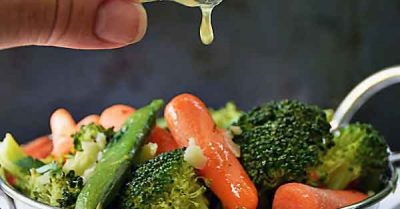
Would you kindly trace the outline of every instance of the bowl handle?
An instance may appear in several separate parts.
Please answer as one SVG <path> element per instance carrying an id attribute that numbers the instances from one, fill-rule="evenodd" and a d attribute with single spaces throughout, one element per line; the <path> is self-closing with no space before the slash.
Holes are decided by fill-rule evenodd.
<path id="1" fill-rule="evenodd" d="M 388 87 L 394 84 L 400 83 L 400 65 L 387 68 L 372 75 L 363 81 L 354 88 L 346 97 L 339 106 L 336 111 L 331 122 L 332 130 L 336 130 L 341 126 L 348 124 L 353 116 L 366 101 L 370 98 L 383 89 Z M 396 153 L 391 156 L 391 162 L 400 161 L 400 153 Z"/>
<path id="2" fill-rule="evenodd" d="M 366 101 L 381 90 L 394 84 L 400 83 L 400 66 L 396 66 L 387 68 L 374 74 L 363 81 L 359 84 L 349 93 L 336 110 L 331 123 L 333 131 L 341 126 L 348 124 L 353 116 Z"/>
<path id="3" fill-rule="evenodd" d="M 396 152 L 392 154 L 389 159 L 392 163 L 399 163 L 400 161 L 400 152 Z"/>

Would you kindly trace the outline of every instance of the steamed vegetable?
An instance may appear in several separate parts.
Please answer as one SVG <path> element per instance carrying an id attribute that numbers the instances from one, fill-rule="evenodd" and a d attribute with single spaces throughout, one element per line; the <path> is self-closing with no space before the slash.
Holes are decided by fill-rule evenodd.
<path id="1" fill-rule="evenodd" d="M 34 158 L 38 159 L 42 159 L 47 157 L 50 155 L 53 148 L 53 143 L 51 139 L 50 140 L 48 136 L 43 136 L 36 139 L 35 139 L 27 144 L 22 146 L 23 149 L 26 154 Z"/>
<path id="2" fill-rule="evenodd" d="M 174 151 L 162 154 L 144 164 L 139 166 L 133 173 L 133 178 L 131 179 L 123 190 L 118 202 L 120 209 L 208 209 L 208 202 L 204 194 L 206 188 L 199 183 L 194 168 L 184 160 L 183 154 L 183 150 L 179 149 Z"/>
<path id="3" fill-rule="evenodd" d="M 45 165 L 42 162 L 26 156 L 21 148 L 10 134 L 7 134 L 6 137 L 0 145 L 0 164 L 4 170 L 15 178 L 15 187 L 31 198 L 40 202 L 56 207 L 69 208 L 74 207 L 76 199 L 83 185 L 83 180 L 74 174 L 74 172 L 65 173 L 61 170 L 60 166 L 55 163 Z"/>
<path id="4" fill-rule="evenodd" d="M 74 147 L 76 151 L 82 151 L 82 143 L 87 142 L 92 142 L 96 143 L 99 147 L 100 149 L 104 149 L 108 140 L 109 140 L 113 137 L 114 133 L 114 132 L 111 127 L 107 129 L 100 125 L 96 125 L 95 123 L 89 123 L 91 124 L 81 126 L 79 130 L 79 131 L 72 135 L 74 142 Z"/>
<path id="5" fill-rule="evenodd" d="M 284 183 L 293 181 L 298 182 L 305 182 L 310 170 L 319 165 L 321 156 L 325 154 L 331 143 L 332 137 L 330 133 L 330 126 L 324 111 L 317 107 L 294 101 L 285 100 L 278 102 L 271 102 L 256 108 L 247 113 L 242 116 L 236 125 L 240 128 L 239 135 L 235 136 L 234 141 L 241 146 L 241 162 L 256 185 L 262 190 L 271 190 Z"/>
<path id="6" fill-rule="evenodd" d="M 146 162 L 149 160 L 153 159 L 157 154 L 158 149 L 158 145 L 155 143 L 150 142 L 141 147 L 134 159 L 134 163 L 137 164 L 141 164 Z"/>
<path id="7" fill-rule="evenodd" d="M 298 183 L 289 183 L 279 187 L 275 194 L 273 204 L 273 209 L 336 209 L 350 205 L 361 201 L 367 198 L 368 196 L 362 193 L 354 191 L 321 189 Z"/>
<path id="8" fill-rule="evenodd" d="M 169 131 L 163 129 L 158 127 L 155 127 L 152 131 L 149 137 L 149 141 L 158 145 L 157 154 L 158 154 L 175 150 L 175 149 L 179 148 L 179 146 Z"/>
<path id="9" fill-rule="evenodd" d="M 137 153 L 137 151 L 143 144 L 146 138 L 155 124 L 157 114 L 162 107 L 163 103 L 161 100 L 156 100 L 147 106 L 140 109 L 130 116 L 118 133 L 114 135 L 114 142 L 108 145 L 101 160 L 96 167 L 94 173 L 88 180 L 78 198 L 76 205 L 76 209 L 92 209 L 105 207 L 120 187 L 126 173 L 132 164 L 133 159 Z"/>
<path id="10" fill-rule="evenodd" d="M 27 177 L 28 170 L 23 168 L 17 164 L 19 162 L 27 157 L 22 148 L 20 147 L 11 134 L 6 134 L 5 138 L 3 140 L 0 144 L 0 163 L 1 167 L 11 174 L 16 178 L 23 180 Z"/>
<path id="11" fill-rule="evenodd" d="M 242 114 L 242 113 L 236 106 L 233 102 L 228 102 L 224 107 L 217 109 L 210 109 L 210 112 L 214 121 L 219 128 L 229 128 L 233 123 L 237 122 Z"/>
<path id="12" fill-rule="evenodd" d="M 53 147 L 52 154 L 57 158 L 63 158 L 67 154 L 68 154 L 72 151 L 74 146 L 72 137 L 71 136 L 76 130 L 76 124 L 72 116 L 67 110 L 63 109 L 57 109 L 52 115 L 50 119 L 50 125 L 52 133 Z"/>
<path id="13" fill-rule="evenodd" d="M 205 167 L 199 170 L 200 175 L 208 181 L 211 189 L 219 198 L 227 209 L 235 209 L 239 208 L 256 209 L 258 202 L 257 192 L 255 187 L 239 162 L 227 146 L 225 142 L 225 135 L 221 130 L 217 129 L 215 124 L 207 108 L 203 102 L 195 96 L 188 94 L 183 94 L 174 98 L 167 106 L 165 110 L 165 117 L 168 127 L 177 143 L 181 146 L 188 147 L 190 139 L 201 148 L 207 160 Z"/>
<path id="14" fill-rule="evenodd" d="M 322 159 L 322 164 L 314 171 L 323 187 L 334 189 L 346 189 L 351 182 L 358 181 L 360 186 L 364 191 L 375 190 L 379 189 L 383 181 L 383 176 L 388 165 L 388 146 L 384 138 L 371 125 L 358 123 L 356 124 L 351 124 L 346 127 L 340 129 L 335 136 L 334 140 L 335 144 Z"/>
<path id="15" fill-rule="evenodd" d="M 384 139 L 372 126 L 365 124 L 351 124 L 331 134 L 329 122 L 334 112 L 291 100 L 267 103 L 248 112 L 241 112 L 231 101 L 218 110 L 208 109 L 200 99 L 190 94 L 182 94 L 174 98 L 165 109 L 164 118 L 156 118 L 163 105 L 163 101 L 157 100 L 138 110 L 126 105 L 115 105 L 108 108 L 100 115 L 89 115 L 76 124 L 70 113 L 64 109 L 58 109 L 50 118 L 51 136 L 39 138 L 21 147 L 9 133 L 0 144 L 0 177 L 29 198 L 57 208 L 94 209 L 114 208 L 129 209 L 243 209 L 270 208 L 275 209 L 308 208 L 338 208 L 364 200 L 368 195 L 350 189 L 356 189 L 370 195 L 378 192 L 387 181 L 388 147 Z"/>
<path id="16" fill-rule="evenodd" d="M 115 105 L 113 105 L 107 108 L 101 113 L 100 118 L 100 123 L 103 127 L 108 128 L 113 128 L 115 132 L 116 131 L 119 131 L 123 126 L 127 119 L 135 112 L 134 108 L 127 105 L 119 104 Z"/>
<path id="17" fill-rule="evenodd" d="M 112 129 L 106 129 L 102 126 L 93 123 L 81 126 L 78 132 L 73 135 L 74 145 L 75 154 L 67 159 L 62 169 L 66 172 L 73 171 L 80 176 L 89 177 L 96 166 L 99 159 L 100 159 L 102 151 L 105 149 L 107 142 L 113 137 L 114 133 Z"/>
<path id="18" fill-rule="evenodd" d="M 39 172 L 41 168 L 35 169 L 31 169 L 29 177 L 27 183 L 27 188 L 29 196 L 33 199 L 51 206 L 63 208 L 73 208 L 80 192 L 83 186 L 83 179 L 80 177 L 75 175 L 73 171 L 67 173 L 63 172 L 60 168 L 55 167 L 55 169 L 42 173 Z"/>

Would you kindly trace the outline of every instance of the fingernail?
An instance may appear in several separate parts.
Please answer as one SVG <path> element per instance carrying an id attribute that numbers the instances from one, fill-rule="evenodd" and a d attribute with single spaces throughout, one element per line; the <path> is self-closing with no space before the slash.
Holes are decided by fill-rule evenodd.
<path id="1" fill-rule="evenodd" d="M 133 3 L 126 0 L 110 0 L 101 5 L 98 11 L 95 28 L 95 32 L 98 37 L 105 40 L 113 43 L 122 44 L 128 44 L 136 42 L 142 39 L 145 33 L 147 26 L 147 17 L 146 12 L 142 5 L 138 3 Z"/>

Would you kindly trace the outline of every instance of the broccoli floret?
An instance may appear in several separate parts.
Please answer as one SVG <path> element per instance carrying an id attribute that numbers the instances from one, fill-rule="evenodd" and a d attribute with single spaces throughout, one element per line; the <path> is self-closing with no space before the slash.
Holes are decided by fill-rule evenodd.
<path id="1" fill-rule="evenodd" d="M 121 209 L 200 209 L 204 209 L 208 208 L 208 202 L 204 195 L 206 189 L 198 181 L 194 168 L 184 161 L 184 151 L 180 149 L 168 153 L 164 153 L 149 161 L 139 166 L 132 174 L 133 178 L 128 182 L 122 193 L 119 203 Z"/>
<path id="2" fill-rule="evenodd" d="M 371 125 L 358 123 L 356 124 L 351 124 L 338 130 L 334 138 L 335 144 L 322 159 L 322 163 L 315 171 L 316 176 L 322 185 L 328 188 L 335 189 L 345 189 L 348 185 L 356 180 L 363 183 L 360 184 L 360 189 L 367 191 L 375 191 L 381 186 L 385 171 L 388 166 L 388 158 L 389 154 L 388 150 L 388 146 L 384 138 Z"/>
<path id="3" fill-rule="evenodd" d="M 240 117 L 242 114 L 242 113 L 236 106 L 233 102 L 228 102 L 225 106 L 219 109 L 210 109 L 210 114 L 211 112 L 212 117 L 216 124 L 219 128 L 229 128 L 233 123 L 237 122 Z"/>
<path id="4" fill-rule="evenodd" d="M 241 160 L 244 167 L 255 184 L 262 190 L 271 190 L 284 183 L 293 181 L 300 182 L 306 181 L 310 169 L 314 168 L 320 164 L 320 158 L 332 144 L 332 136 L 330 133 L 330 125 L 327 120 L 325 112 L 317 106 L 313 106 L 290 100 L 285 100 L 278 102 L 271 102 L 256 108 L 245 114 L 241 117 L 236 125 L 240 127 L 241 133 L 235 136 L 234 141 L 241 146 Z"/>
<path id="5" fill-rule="evenodd" d="M 97 163 L 101 156 L 102 151 L 106 148 L 107 141 L 108 141 L 113 137 L 114 133 L 113 128 L 107 129 L 101 126 L 91 123 L 92 124 L 82 126 L 78 132 L 73 135 L 75 152 L 74 155 L 68 157 L 66 161 L 63 168 L 65 172 L 74 171 L 77 175 L 82 176 L 86 179 L 90 177 Z"/>
<path id="6" fill-rule="evenodd" d="M 27 179 L 27 186 L 23 189 L 28 191 L 24 192 L 30 197 L 35 200 L 55 207 L 66 208 L 73 208 L 75 204 L 78 195 L 83 187 L 83 178 L 76 176 L 72 170 L 68 173 L 64 173 L 60 168 L 50 170 L 44 173 L 39 173 L 40 168 L 38 169 L 31 169 L 30 175 Z"/>
<path id="7" fill-rule="evenodd" d="M 100 125 L 97 125 L 93 123 L 90 123 L 92 124 L 82 126 L 79 131 L 72 136 L 74 141 L 74 146 L 75 150 L 80 151 L 82 151 L 82 142 L 94 142 L 98 143 L 100 147 L 104 148 L 107 142 L 107 139 L 111 139 L 113 137 L 114 133 L 113 128 L 111 128 L 107 129 Z"/>

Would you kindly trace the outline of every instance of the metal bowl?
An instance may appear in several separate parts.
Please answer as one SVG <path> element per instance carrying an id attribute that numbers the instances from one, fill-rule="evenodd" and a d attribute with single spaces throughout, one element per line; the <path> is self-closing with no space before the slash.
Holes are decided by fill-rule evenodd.
<path id="1" fill-rule="evenodd" d="M 341 126 L 348 124 L 351 118 L 354 114 L 368 99 L 381 90 L 389 86 L 400 82 L 400 66 L 385 69 L 369 77 L 354 88 L 338 107 L 331 123 L 333 131 Z M 395 168 L 393 163 L 400 160 L 400 154 L 391 153 L 390 158 L 392 162 L 388 165 L 384 188 L 379 192 L 363 201 L 343 208 L 344 209 L 355 209 L 362 208 L 375 209 L 379 208 L 379 204 L 395 190 L 398 180 L 398 173 Z M 2 209 L 54 209 L 56 208 L 35 201 L 23 195 L 0 178 L 0 205 Z"/>

